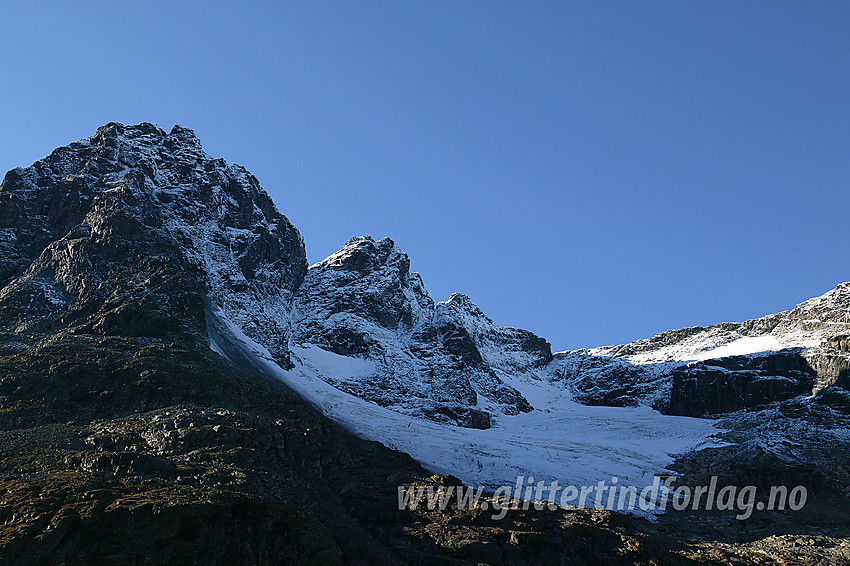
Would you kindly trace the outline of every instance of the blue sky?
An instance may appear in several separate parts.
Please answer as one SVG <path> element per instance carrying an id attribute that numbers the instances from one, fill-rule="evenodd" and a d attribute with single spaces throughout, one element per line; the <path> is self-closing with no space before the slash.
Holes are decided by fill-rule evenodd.
<path id="1" fill-rule="evenodd" d="M 353 235 L 391 236 L 407 253 L 437 301 L 456 291 L 465 292 L 498 323 L 528 328 L 548 338 L 557 350 L 629 341 L 672 328 L 750 318 L 785 309 L 849 279 L 848 238 L 850 179 L 850 2 L 435 2 L 173 2 L 124 3 L 4 2 L 0 9 L 0 170 L 31 164 L 58 146 L 90 135 L 105 122 L 179 124 L 195 129 L 209 154 L 246 165 L 304 235 L 311 263 L 331 254 Z"/>

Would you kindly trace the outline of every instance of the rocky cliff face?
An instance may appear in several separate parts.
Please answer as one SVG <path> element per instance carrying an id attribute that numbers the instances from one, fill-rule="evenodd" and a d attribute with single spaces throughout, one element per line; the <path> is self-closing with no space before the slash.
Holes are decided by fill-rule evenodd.
<path id="1" fill-rule="evenodd" d="M 784 400 L 812 392 L 816 381 L 816 374 L 799 352 L 790 349 L 774 353 L 760 353 L 747 356 L 737 356 L 692 363 L 675 369 L 672 373 L 671 397 L 666 410 L 674 415 L 697 416 L 731 412 Z"/>
<path id="2" fill-rule="evenodd" d="M 301 345 L 314 344 L 337 354 L 367 359 L 374 363 L 374 371 L 357 379 L 332 380 L 335 386 L 359 396 L 403 412 L 477 428 L 489 428 L 491 412 L 511 415 L 530 410 L 531 406 L 516 389 L 505 384 L 496 372 L 532 372 L 544 366 L 552 358 L 548 343 L 528 332 L 497 326 L 463 295 L 453 295 L 448 302 L 436 304 L 426 290 L 418 273 L 409 271 L 409 258 L 388 238 L 376 241 L 369 236 L 351 239 L 338 253 L 311 267 L 296 297 L 294 342 Z"/>
<path id="3" fill-rule="evenodd" d="M 59 149 L 32 166 L 9 171 L 0 188 L 0 285 L 0 323 L 6 331 L 21 335 L 36 335 L 66 327 L 106 334 L 131 332 L 143 336 L 158 336 L 167 331 L 171 317 L 183 317 L 198 337 L 206 335 L 204 309 L 219 309 L 286 365 L 289 309 L 291 298 L 307 271 L 302 236 L 277 209 L 254 177 L 243 168 L 206 155 L 192 131 L 177 126 L 168 134 L 152 124 L 129 126 L 110 124 L 99 129 L 93 137 Z"/>

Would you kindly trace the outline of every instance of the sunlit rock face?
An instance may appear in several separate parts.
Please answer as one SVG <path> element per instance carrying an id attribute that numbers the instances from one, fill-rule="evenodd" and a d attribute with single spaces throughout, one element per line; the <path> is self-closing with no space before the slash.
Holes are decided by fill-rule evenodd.
<path id="1" fill-rule="evenodd" d="M 293 341 L 300 344 L 313 344 L 340 355 L 364 358 L 374 362 L 374 372 L 354 380 L 334 380 L 333 384 L 346 391 L 399 411 L 441 421 L 479 428 L 488 428 L 492 414 L 511 415 L 529 411 L 532 407 L 517 390 L 503 382 L 499 373 L 525 374 L 541 371 L 551 358 L 549 343 L 527 331 L 497 326 L 464 295 L 455 294 L 448 301 L 435 304 L 418 273 L 410 271 L 410 259 L 388 237 L 377 241 L 368 236 L 351 239 L 340 251 L 311 267 L 296 297 Z"/>

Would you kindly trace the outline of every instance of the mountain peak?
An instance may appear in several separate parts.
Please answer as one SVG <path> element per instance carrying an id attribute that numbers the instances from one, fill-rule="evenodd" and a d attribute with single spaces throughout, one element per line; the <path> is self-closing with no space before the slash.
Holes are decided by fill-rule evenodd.
<path id="1" fill-rule="evenodd" d="M 450 310 L 455 311 L 476 317 L 482 317 L 487 320 L 490 320 L 480 308 L 472 301 L 470 297 L 462 293 L 453 293 L 447 301 L 439 303 L 439 307 Z"/>
<path id="2" fill-rule="evenodd" d="M 44 304 L 44 321 L 31 327 L 56 327 L 60 320 L 86 324 L 85 319 L 70 317 L 49 298 L 62 296 L 71 310 L 81 310 L 81 301 L 87 301 L 85 312 L 118 322 L 106 315 L 117 308 L 109 300 L 110 285 L 104 283 L 119 275 L 110 264 L 138 265 L 167 258 L 172 266 L 187 273 L 191 280 L 181 281 L 183 287 L 198 294 L 211 309 L 222 311 L 246 335 L 257 341 L 285 364 L 287 357 L 288 310 L 292 295 L 301 283 L 307 268 L 303 240 L 295 227 L 280 213 L 254 176 L 241 167 L 206 155 L 194 131 L 178 125 L 168 133 L 152 123 L 125 125 L 113 121 L 99 128 L 93 136 L 58 149 L 29 167 L 9 172 L 0 187 L 0 194 L 7 205 L 0 212 L 0 284 L 15 279 L 16 291 L 3 297 L 24 306 L 32 295 Z M 101 289 L 97 293 L 81 296 L 79 289 Z M 180 314 L 162 311 L 163 321 Z M 129 282 L 115 280 L 111 286 L 118 289 Z M 74 255 L 59 251 L 74 245 Z"/>
<path id="3" fill-rule="evenodd" d="M 127 125 L 117 122 L 111 122 L 99 127 L 94 135 L 87 139 L 88 143 L 96 147 L 120 149 L 116 157 L 121 157 L 123 153 L 144 153 L 154 150 L 169 152 L 190 150 L 197 159 L 209 158 L 203 152 L 201 142 L 193 130 L 176 124 L 169 133 L 155 124 L 144 122 L 133 125 Z"/>
<path id="4" fill-rule="evenodd" d="M 410 262 L 408 257 L 391 239 L 386 237 L 376 241 L 370 235 L 351 237 L 341 249 L 312 267 L 328 267 L 333 269 L 359 272 L 363 273 L 378 270 L 391 269 L 397 271 L 397 276 L 406 281 L 409 273 Z"/>
<path id="5" fill-rule="evenodd" d="M 844 324 L 850 324 L 850 282 L 843 282 L 822 295 L 810 299 L 798 305 L 790 312 L 790 316 L 795 319 L 805 321 L 817 321 L 821 323 Z"/>

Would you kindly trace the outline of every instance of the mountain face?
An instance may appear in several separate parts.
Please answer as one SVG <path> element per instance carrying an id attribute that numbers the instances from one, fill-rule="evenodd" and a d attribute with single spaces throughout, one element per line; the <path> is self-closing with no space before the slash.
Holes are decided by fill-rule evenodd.
<path id="1" fill-rule="evenodd" d="M 211 337 L 226 319 L 230 328 L 261 346 L 282 368 L 290 365 L 291 311 L 307 271 L 302 238 L 243 168 L 206 157 L 192 133 L 179 127 L 167 134 L 155 126 L 109 124 L 91 138 L 60 149 L 31 167 L 9 171 L 0 187 L 0 485 L 0 563 L 14 565 L 47 564 L 471 564 L 506 551 L 523 564 L 554 555 L 592 563 L 634 564 L 645 553 L 688 563 L 668 545 L 634 530 L 641 543 L 620 534 L 616 514 L 601 512 L 564 524 L 563 516 L 524 511 L 499 525 L 525 539 L 492 538 L 491 519 L 477 511 L 399 511 L 397 485 L 435 486 L 456 480 L 430 475 L 410 457 L 356 437 L 330 421 L 283 384 L 260 373 L 234 355 L 232 361 L 214 351 Z M 551 541 L 545 549 L 536 545 L 529 525 L 545 525 Z"/>
<path id="2" fill-rule="evenodd" d="M 426 290 L 418 273 L 409 271 L 409 258 L 388 238 L 376 241 L 369 237 L 352 238 L 339 252 L 310 268 L 296 298 L 295 343 L 316 345 L 342 356 L 364 357 L 375 362 L 375 371 L 357 380 L 346 379 L 331 381 L 336 387 L 387 407 L 439 421 L 479 428 L 490 427 L 490 411 L 510 415 L 531 411 L 531 406 L 518 391 L 502 382 L 497 372 L 513 371 L 529 373 L 539 370 L 551 359 L 550 344 L 528 332 L 498 327 L 463 295 L 455 294 L 446 302 L 436 304 Z"/>
<path id="3" fill-rule="evenodd" d="M 176 126 L 169 134 L 150 124 L 131 126 L 108 124 L 90 138 L 59 149 L 33 166 L 11 170 L 3 181 L 0 220 L 0 331 L 21 338 L 47 335 L 60 329 L 109 335 L 165 336 L 175 316 L 200 344 L 210 340 L 210 326 L 226 321 L 261 346 L 283 367 L 290 367 L 292 353 L 311 345 L 344 357 L 369 361 L 369 367 L 356 375 L 322 375 L 329 384 L 362 398 L 403 413 L 473 428 L 489 428 L 494 417 L 530 412 L 532 405 L 511 383 L 516 378 L 550 381 L 568 389 L 580 403 L 618 406 L 649 405 L 669 414 L 700 416 L 752 407 L 832 386 L 846 387 L 850 362 L 841 337 L 850 334 L 850 285 L 845 284 L 788 312 L 749 321 L 672 331 L 624 345 L 552 354 L 548 343 L 530 332 L 496 325 L 463 294 L 435 304 L 418 273 L 410 271 L 410 259 L 389 239 L 353 238 L 338 252 L 308 269 L 302 236 L 278 210 L 253 175 L 240 166 L 206 156 L 192 131 Z M 138 260 L 129 268 L 123 260 Z"/>
<path id="4" fill-rule="evenodd" d="M 341 563 L 341 556 L 368 553 L 380 564 L 406 560 L 381 531 L 394 521 L 392 493 L 397 483 L 429 475 L 408 457 L 357 439 L 330 422 L 280 383 L 231 363 L 209 349 L 207 323 L 212 310 L 227 311 L 271 348 L 284 342 L 288 328 L 245 318 L 251 310 L 232 311 L 232 299 L 263 292 L 290 298 L 306 272 L 302 239 L 244 170 L 204 156 L 193 134 L 177 127 L 169 135 L 150 125 L 127 127 L 111 124 L 89 139 L 61 149 L 29 168 L 11 171 L 0 186 L 0 266 L 0 488 L 0 561 L 4 564 L 178 563 L 183 564 L 234 564 Z M 285 348 L 278 348 L 282 364 L 289 359 Z M 349 485 L 348 495 L 340 493 L 339 485 Z"/>
<path id="5" fill-rule="evenodd" d="M 573 389 L 580 401 L 592 404 L 627 406 L 645 404 L 671 414 L 697 416 L 730 412 L 791 398 L 803 394 L 813 394 L 830 387 L 848 388 L 850 382 L 850 352 L 846 347 L 850 326 L 850 283 L 843 283 L 821 296 L 808 300 L 789 311 L 739 323 L 724 323 L 707 327 L 695 327 L 665 332 L 652 338 L 621 345 L 559 353 L 552 364 L 552 378 Z"/>
<path id="6" fill-rule="evenodd" d="M 160 336 L 173 316 L 183 317 L 200 341 L 216 317 L 226 320 L 263 347 L 284 367 L 290 366 L 290 344 L 314 344 L 335 353 L 372 360 L 376 370 L 361 379 L 333 384 L 376 403 L 439 421 L 480 428 L 490 427 L 490 414 L 515 414 L 532 409 L 521 394 L 498 378 L 500 368 L 529 372 L 539 369 L 551 359 L 549 344 L 528 332 L 498 327 L 460 294 L 436 306 L 417 273 L 409 271 L 409 259 L 390 239 L 353 238 L 343 249 L 308 270 L 302 235 L 276 208 L 255 177 L 239 166 L 206 156 L 192 131 L 177 126 L 168 134 L 153 125 L 126 126 L 109 123 L 90 138 L 59 149 L 30 168 L 12 170 L 3 181 L 3 208 L 0 214 L 0 304 L 3 329 L 12 334 L 39 334 L 70 327 L 107 335 L 130 328 L 139 336 Z M 121 263 L 122 258 L 141 258 L 131 269 Z"/>
<path id="7" fill-rule="evenodd" d="M 177 315 L 198 338 L 206 335 L 205 308 L 216 307 L 286 364 L 289 308 L 292 296 L 306 274 L 306 257 L 301 235 L 277 209 L 254 177 L 241 167 L 206 156 L 193 132 L 176 126 L 169 134 L 150 124 L 127 127 L 115 123 L 100 128 L 93 137 L 59 149 L 30 167 L 11 170 L 2 181 L 0 219 L 0 323 L 5 331 L 30 337 L 64 328 L 107 335 L 129 331 L 141 336 L 162 336 Z"/>

